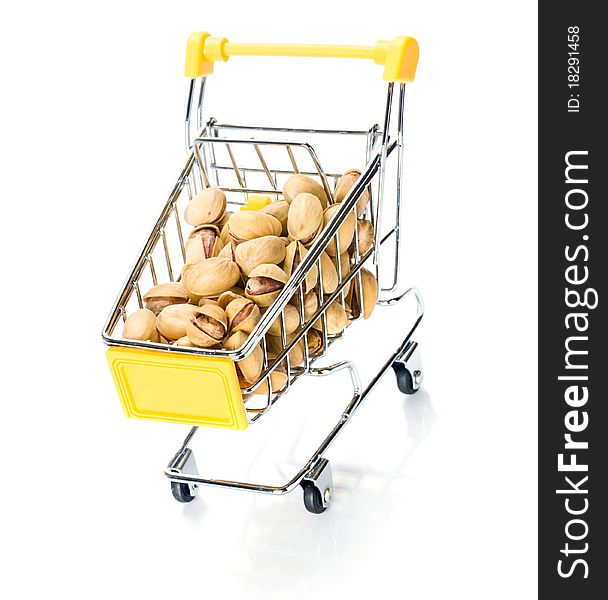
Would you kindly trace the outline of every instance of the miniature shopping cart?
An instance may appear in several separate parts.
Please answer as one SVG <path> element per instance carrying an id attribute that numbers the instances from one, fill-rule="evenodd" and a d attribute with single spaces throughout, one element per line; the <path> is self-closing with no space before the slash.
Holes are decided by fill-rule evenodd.
<path id="1" fill-rule="evenodd" d="M 405 84 L 413 81 L 419 50 L 414 38 L 400 37 L 368 47 L 277 44 L 239 44 L 197 32 L 188 38 L 186 72 L 190 80 L 185 129 L 188 159 L 114 305 L 103 330 L 103 340 L 108 345 L 107 358 L 126 415 L 193 426 L 165 471 L 175 497 L 179 502 L 191 502 L 201 484 L 280 495 L 302 486 L 305 506 L 310 512 L 320 513 L 327 509 L 333 493 L 331 467 L 324 455 L 332 442 L 389 368 L 393 367 L 401 393 L 413 394 L 420 388 L 422 377 L 418 344 L 411 339 L 424 314 L 421 296 L 415 288 L 399 291 L 402 254 L 403 165 Z M 284 181 L 293 174 L 307 174 L 323 186 L 331 204 L 334 186 L 345 167 L 336 160 L 343 151 L 355 149 L 364 170 L 279 294 L 240 348 L 233 350 L 179 346 L 121 338 L 122 325 L 129 313 L 143 306 L 145 290 L 163 281 L 178 281 L 186 259 L 185 244 L 188 232 L 182 221 L 185 207 L 198 192 L 209 186 L 221 187 L 228 199 L 228 210 L 236 211 L 258 201 L 261 195 L 278 201 Z M 371 59 L 384 67 L 384 79 L 388 82 L 383 124 L 357 130 L 281 128 L 228 124 L 203 116 L 203 93 L 214 62 L 238 56 L 294 56 Z M 352 383 L 352 397 L 336 424 L 303 467 L 286 484 L 277 486 L 200 477 L 189 442 L 201 425 L 241 430 L 261 419 L 303 375 L 326 376 L 348 369 Z M 327 331 L 326 312 L 332 302 L 345 303 L 346 290 L 355 285 L 359 299 L 363 298 L 361 270 L 364 264 L 374 273 L 378 282 L 377 305 L 392 305 L 409 296 L 417 307 L 400 346 L 393 352 L 365 389 L 361 386 L 355 364 L 346 360 L 325 366 L 316 366 L 330 346 L 348 333 L 348 327 L 337 336 Z M 330 294 L 322 293 L 322 254 L 332 242 L 339 246 L 338 228 L 353 211 L 357 217 L 357 201 L 364 192 L 371 195 L 363 216 L 373 224 L 374 243 L 360 255 L 357 226 L 349 268 L 343 270 L 337 259 L 338 287 Z M 264 352 L 263 371 L 257 380 L 244 388 L 234 364 L 250 355 L 259 345 Z M 315 290 L 318 309 L 307 317 L 304 310 L 305 279 L 315 266 L 319 273 Z M 290 301 L 299 309 L 300 323 L 295 335 L 286 336 L 284 310 Z M 281 347 L 269 352 L 265 334 L 278 318 L 281 330 Z M 312 326 L 321 322 L 321 351 L 313 355 L 308 346 Z M 299 344 L 305 354 L 301 364 L 292 364 L 293 350 Z M 277 389 L 272 375 L 281 369 L 283 385 Z M 362 310 L 350 315 L 349 325 L 363 317 Z M 391 118 L 396 104 L 396 119 Z"/>

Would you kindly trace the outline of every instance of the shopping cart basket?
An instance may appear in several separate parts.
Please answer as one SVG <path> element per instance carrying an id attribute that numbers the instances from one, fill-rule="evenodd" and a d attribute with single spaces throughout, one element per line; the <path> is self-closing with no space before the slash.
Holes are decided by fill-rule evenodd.
<path id="1" fill-rule="evenodd" d="M 107 357 L 120 399 L 127 416 L 188 424 L 193 426 L 165 471 L 177 501 L 190 502 L 201 484 L 280 495 L 302 486 L 306 508 L 315 514 L 325 511 L 333 493 L 331 469 L 324 453 L 383 375 L 393 367 L 401 393 L 412 394 L 419 389 L 422 377 L 418 344 L 411 339 L 424 314 L 421 296 L 414 287 L 400 293 L 403 192 L 404 112 L 405 84 L 413 81 L 419 50 L 414 38 L 401 37 L 371 46 L 335 46 L 280 44 L 238 44 L 203 33 L 193 33 L 187 43 L 186 74 L 190 79 L 185 128 L 188 159 L 113 307 L 101 335 L 108 346 Z M 178 281 L 186 259 L 186 241 L 189 234 L 183 222 L 184 209 L 195 195 L 211 185 L 221 188 L 226 195 L 229 212 L 260 206 L 269 199 L 279 200 L 283 183 L 294 174 L 308 175 L 322 185 L 330 203 L 334 203 L 333 189 L 344 168 L 334 160 L 340 149 L 360 149 L 359 160 L 366 166 L 278 295 L 239 349 L 202 348 L 121 338 L 121 325 L 132 311 L 143 307 L 145 290 L 163 281 Z M 213 72 L 213 63 L 238 55 L 366 58 L 384 66 L 384 79 L 388 82 L 383 124 L 360 130 L 284 128 L 229 124 L 203 117 L 203 99 L 207 77 Z M 242 430 L 265 415 L 302 375 L 325 376 L 348 369 L 354 394 L 336 424 L 304 466 L 285 485 L 276 486 L 200 477 L 189 444 L 200 425 Z M 349 324 L 364 317 L 362 270 L 364 263 L 374 272 L 378 285 L 377 305 L 392 305 L 409 296 L 415 300 L 416 312 L 403 340 L 366 387 L 362 389 L 355 364 L 346 360 L 325 366 L 316 366 L 333 342 L 349 334 L 327 331 L 328 308 L 336 301 L 344 308 L 348 292 L 359 299 L 359 310 L 349 310 Z M 323 293 L 323 253 L 333 243 L 335 256 L 341 256 L 339 228 L 354 214 L 355 219 L 365 217 L 373 225 L 373 243 L 362 254 L 359 250 L 358 226 L 354 228 L 354 239 L 347 265 L 336 259 L 338 284 L 331 293 Z M 240 381 L 235 364 L 262 348 L 264 369 L 254 383 Z M 318 270 L 312 311 L 305 310 L 307 277 L 313 268 Z M 286 334 L 285 313 L 287 304 L 297 307 L 299 323 L 295 333 Z M 266 333 L 277 321 L 280 327 L 279 344 L 269 348 Z M 364 193 L 371 197 L 362 216 L 356 204 Z M 333 148 L 324 165 L 316 152 Z M 396 104 L 396 120 L 391 118 Z"/>

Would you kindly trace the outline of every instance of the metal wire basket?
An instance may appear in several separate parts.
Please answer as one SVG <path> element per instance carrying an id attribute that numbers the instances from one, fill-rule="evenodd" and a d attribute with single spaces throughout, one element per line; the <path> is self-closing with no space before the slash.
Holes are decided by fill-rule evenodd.
<path id="1" fill-rule="evenodd" d="M 186 116 L 187 161 L 109 315 L 101 336 L 109 347 L 108 360 L 127 415 L 195 425 L 165 472 L 171 481 L 174 497 L 183 502 L 192 500 L 200 483 L 277 494 L 287 493 L 301 483 L 306 507 L 312 512 L 322 512 L 328 506 L 332 493 L 331 471 L 322 454 L 388 368 L 393 366 L 401 392 L 416 393 L 422 380 L 417 343 L 410 340 L 423 315 L 422 299 L 415 288 L 399 293 L 402 250 L 403 171 L 405 82 L 414 78 L 411 64 L 415 41 L 410 38 L 398 38 L 393 43 L 381 42 L 374 48 L 385 48 L 385 78 L 389 78 L 383 124 L 359 130 L 262 127 L 221 123 L 215 119 L 203 120 L 203 102 L 206 77 L 191 77 Z M 341 149 L 358 150 L 364 170 L 276 298 L 240 348 L 233 350 L 186 347 L 121 338 L 121 326 L 129 313 L 144 306 L 143 292 L 162 281 L 178 281 L 186 259 L 185 241 L 189 233 L 181 220 L 185 207 L 200 190 L 213 185 L 222 189 L 228 198 L 228 211 L 237 211 L 259 193 L 279 200 L 283 183 L 293 174 L 305 174 L 319 181 L 332 204 L 333 189 L 344 168 L 336 159 Z M 305 466 L 283 487 L 199 478 L 188 443 L 200 424 L 241 429 L 261 418 L 304 375 L 325 375 L 347 368 L 351 374 L 354 395 L 339 421 Z M 365 264 L 373 271 L 378 282 L 378 304 L 391 305 L 408 295 L 416 296 L 417 312 L 404 340 L 365 390 L 361 388 L 355 366 L 346 360 L 324 367 L 315 366 L 333 343 L 347 334 L 348 326 L 363 317 L 363 306 L 350 314 L 347 328 L 335 336 L 328 332 L 326 319 L 328 307 L 336 301 L 346 309 L 346 294 L 363 299 L 361 270 Z M 307 55 L 350 56 L 354 54 L 336 53 L 340 47 L 223 44 L 224 55 L 251 54 L 294 54 Z M 375 240 L 370 248 L 360 255 L 357 226 L 347 265 L 338 258 L 347 248 L 340 248 L 339 229 L 351 215 L 371 221 Z M 208 75 L 216 42 L 206 34 L 193 34 L 189 43 L 187 67 L 195 75 Z M 263 353 L 263 370 L 255 382 L 244 384 L 238 380 L 234 364 L 245 359 L 259 346 Z M 331 244 L 336 255 L 337 288 L 330 293 L 323 293 L 323 254 Z M 315 267 L 319 275 L 313 291 L 317 309 L 305 311 L 306 277 Z M 294 334 L 286 334 L 285 311 L 287 304 L 297 307 L 300 322 Z M 280 328 L 279 344 L 269 348 L 268 329 L 278 321 Z M 364 193 L 370 196 L 363 215 L 358 215 L 357 202 Z M 400 48 L 402 60 L 387 77 L 387 69 Z M 313 324 L 321 335 L 315 334 L 315 345 L 311 341 Z M 272 375 L 282 372 L 280 387 Z M 390 182 L 387 168 L 393 162 Z M 396 125 L 391 121 L 396 106 Z M 294 361 L 294 353 L 303 355 Z"/>

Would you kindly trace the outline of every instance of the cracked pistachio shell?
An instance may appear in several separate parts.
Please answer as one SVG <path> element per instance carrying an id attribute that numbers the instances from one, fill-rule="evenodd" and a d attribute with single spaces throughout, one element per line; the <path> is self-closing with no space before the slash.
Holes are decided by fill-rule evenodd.
<path id="1" fill-rule="evenodd" d="M 254 268 L 250 273 L 245 289 L 245 296 L 254 301 L 259 307 L 268 307 L 277 298 L 288 279 L 284 271 L 276 265 L 272 264 L 263 264 Z"/>
<path id="2" fill-rule="evenodd" d="M 193 265 L 185 271 L 183 282 L 189 293 L 201 297 L 216 297 L 225 291 L 236 285 L 240 278 L 240 271 L 236 263 L 220 257 L 212 257 Z"/>
<path id="3" fill-rule="evenodd" d="M 122 337 L 125 339 L 145 341 L 160 342 L 160 337 L 156 325 L 156 315 L 150 310 L 145 308 L 137 310 L 130 315 L 125 322 Z"/>
<path id="4" fill-rule="evenodd" d="M 354 211 L 350 211 L 338 229 L 339 249 L 341 253 L 347 251 L 353 239 L 357 219 L 356 219 Z M 323 218 L 323 228 L 325 228 L 341 206 L 340 204 L 333 204 L 324 211 Z M 337 256 L 335 237 L 333 236 L 326 249 L 327 254 L 331 256 Z"/>
<path id="5" fill-rule="evenodd" d="M 279 237 L 272 235 L 268 235 L 243 242 L 236 247 L 235 252 L 235 260 L 238 265 L 245 276 L 249 275 L 252 269 L 262 264 L 280 264 L 285 258 L 286 248 L 283 242 Z"/>
<path id="6" fill-rule="evenodd" d="M 361 219 L 357 219 L 357 226 L 358 249 L 360 257 L 361 256 L 366 253 L 374 244 L 374 233 L 372 224 L 369 220 Z M 355 240 L 354 237 L 349 250 L 350 254 L 353 255 L 354 253 Z"/>
<path id="7" fill-rule="evenodd" d="M 285 332 L 287 334 L 293 333 L 300 327 L 300 317 L 298 309 L 294 306 L 290 304 L 287 304 L 284 309 L 283 314 L 284 314 Z M 281 318 L 280 313 L 268 330 L 268 333 L 275 336 L 281 336 Z"/>
<path id="8" fill-rule="evenodd" d="M 287 246 L 285 258 L 282 267 L 289 278 L 305 257 L 308 251 L 300 241 L 293 241 Z M 318 277 L 318 269 L 315 262 L 309 270 L 304 281 L 304 289 L 305 293 L 313 289 L 317 283 Z"/>
<path id="9" fill-rule="evenodd" d="M 229 232 L 232 240 L 238 244 L 253 239 L 269 235 L 276 236 L 280 236 L 282 231 L 282 225 L 274 216 L 257 211 L 249 210 L 244 210 L 233 213 L 230 217 L 228 223 Z"/>
<path id="10" fill-rule="evenodd" d="M 228 224 L 228 220 L 222 227 L 220 231 L 220 240 L 221 238 L 223 245 L 224 243 L 224 247 L 228 245 L 233 241 L 231 236 L 230 235 L 229 222 Z"/>
<path id="11" fill-rule="evenodd" d="M 315 195 L 319 200 L 323 209 L 327 207 L 328 203 L 328 196 L 323 186 L 312 178 L 305 175 L 298 174 L 292 176 L 287 179 L 283 187 L 283 195 L 286 201 L 290 203 L 294 200 L 296 196 L 302 193 L 307 193 Z"/>
<path id="12" fill-rule="evenodd" d="M 376 305 L 378 294 L 378 287 L 376 277 L 368 270 L 362 267 L 361 272 L 361 285 L 363 293 L 363 313 L 364 319 L 367 319 L 372 313 Z M 358 318 L 361 313 L 361 303 L 359 300 L 358 278 L 354 277 L 350 297 L 350 303 L 353 317 Z"/>
<path id="13" fill-rule="evenodd" d="M 289 207 L 289 203 L 285 200 L 272 202 L 261 209 L 261 212 L 272 215 L 281 223 L 282 227 L 282 231 L 280 235 L 285 236 L 287 235 L 287 220 Z"/>
<path id="14" fill-rule="evenodd" d="M 198 307 L 188 304 L 177 304 L 165 307 L 156 318 L 156 326 L 159 332 L 168 340 L 176 340 L 186 335 L 186 325 L 189 319 L 193 318 L 195 311 Z"/>
<path id="15" fill-rule="evenodd" d="M 225 309 L 230 332 L 242 331 L 246 333 L 250 333 L 259 321 L 261 315 L 259 307 L 251 300 L 243 297 L 236 297 L 227 305 Z"/>
<path id="16" fill-rule="evenodd" d="M 227 320 L 225 312 L 218 305 L 207 304 L 201 307 L 195 307 L 195 311 L 193 316 L 188 322 L 186 326 L 186 336 L 197 346 L 206 348 L 214 346 L 222 342 L 227 332 Z"/>
<path id="17" fill-rule="evenodd" d="M 277 367 L 276 369 L 271 372 L 270 377 L 271 384 L 270 385 L 272 394 L 282 389 L 286 385 L 287 381 L 287 374 L 283 371 L 277 370 L 281 367 Z M 253 391 L 253 394 L 262 394 L 267 395 L 268 391 L 268 385 L 266 377 L 261 384 Z"/>
<path id="18" fill-rule="evenodd" d="M 167 306 L 174 304 L 180 304 L 188 302 L 189 297 L 186 289 L 181 283 L 175 282 L 171 282 L 157 285 L 150 289 L 143 297 L 145 303 L 145 307 L 157 315 Z"/>
<path id="19" fill-rule="evenodd" d="M 318 331 L 312 328 L 308 331 L 307 338 L 308 350 L 310 356 L 314 356 L 318 354 L 322 351 L 323 347 L 323 339 L 322 335 Z"/>
<path id="20" fill-rule="evenodd" d="M 323 226 L 323 209 L 320 201 L 315 195 L 305 192 L 297 195 L 290 204 L 289 208 L 287 226 L 290 239 L 301 241 L 306 245 L 312 241 Z"/>
<path id="21" fill-rule="evenodd" d="M 348 316 L 346 311 L 338 300 L 334 300 L 325 311 L 326 317 L 327 335 L 336 335 L 342 332 L 345 328 L 348 322 Z M 313 328 L 322 331 L 323 329 L 322 319 L 320 318 L 313 324 Z"/>
<path id="22" fill-rule="evenodd" d="M 191 225 L 196 226 L 208 223 L 213 223 L 220 220 L 224 215 L 226 208 L 226 197 L 224 193 L 220 188 L 214 187 L 210 187 L 200 192 L 191 200 L 186 208 L 184 216 L 186 221 Z"/>
<path id="23" fill-rule="evenodd" d="M 240 387 L 247 387 L 256 381 L 263 369 L 263 351 L 259 343 L 251 353 L 244 359 L 236 363 L 238 368 L 247 385 L 243 385 Z M 242 331 L 236 331 L 227 338 L 224 343 L 224 348 L 228 350 L 235 350 L 239 348 L 244 344 L 248 337 L 246 333 Z"/>
<path id="24" fill-rule="evenodd" d="M 217 256 L 224 246 L 219 236 L 219 230 L 215 226 L 206 224 L 196 228 L 190 235 L 185 245 L 186 255 L 186 263 L 196 263 L 204 259 Z"/>
<path id="25" fill-rule="evenodd" d="M 288 354 L 291 368 L 292 367 L 300 366 L 304 361 L 305 357 L 304 343 L 302 339 L 300 339 Z M 285 348 L 282 343 L 282 337 L 278 336 L 268 335 L 266 336 L 268 351 L 277 356 L 282 353 Z M 285 336 L 287 344 L 290 344 L 294 339 L 297 334 L 289 334 Z"/>
<path id="26" fill-rule="evenodd" d="M 339 283 L 337 270 L 331 258 L 324 252 L 320 255 L 323 291 L 326 294 L 330 294 L 334 292 L 338 286 Z"/>
<path id="27" fill-rule="evenodd" d="M 244 297 L 244 292 L 245 291 L 241 290 L 242 294 L 232 290 L 227 291 L 222 293 L 218 298 L 217 303 L 222 309 L 226 310 L 227 305 L 232 301 L 238 298 Z"/>
<path id="28" fill-rule="evenodd" d="M 225 245 L 224 245 L 220 252 L 219 252 L 218 256 L 224 258 L 233 262 L 236 262 L 236 253 L 235 255 L 237 245 L 231 240 Z"/>
<path id="29" fill-rule="evenodd" d="M 356 169 L 352 169 L 347 171 L 337 180 L 334 192 L 334 198 L 336 203 L 340 203 L 346 196 L 361 175 L 361 171 Z M 356 203 L 357 211 L 357 216 L 362 216 L 365 210 L 365 208 L 370 199 L 369 188 L 366 188 L 360 196 Z"/>

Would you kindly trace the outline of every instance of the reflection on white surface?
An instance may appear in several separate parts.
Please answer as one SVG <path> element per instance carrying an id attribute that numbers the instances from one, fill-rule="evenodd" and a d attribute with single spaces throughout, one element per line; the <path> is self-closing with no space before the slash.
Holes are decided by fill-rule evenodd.
<path id="1" fill-rule="evenodd" d="M 337 587 L 346 580 L 355 583 L 360 578 L 370 584 L 363 572 L 370 569 L 387 568 L 396 557 L 382 556 L 383 539 L 407 532 L 410 515 L 404 508 L 410 489 L 417 481 L 408 474 L 408 462 L 435 423 L 436 416 L 428 393 L 423 389 L 416 395 L 407 397 L 396 394 L 391 380 L 391 393 L 375 401 L 383 406 L 364 406 L 327 454 L 332 466 L 334 482 L 334 497 L 330 508 L 322 515 L 311 515 L 304 509 L 300 488 L 282 497 L 203 487 L 194 503 L 183 506 L 183 518 L 201 537 L 200 561 L 211 574 L 216 568 L 226 573 L 226 565 L 232 565 L 224 588 L 226 592 L 269 597 L 293 594 Z M 284 421 L 249 457 L 249 466 L 241 479 L 266 483 L 257 467 L 278 443 L 280 429 L 288 439 L 286 459 L 276 467 L 276 482 L 288 480 L 301 467 L 314 445 L 308 442 L 307 424 L 300 423 L 285 431 Z M 372 428 L 385 428 L 385 436 L 372 435 Z"/>

